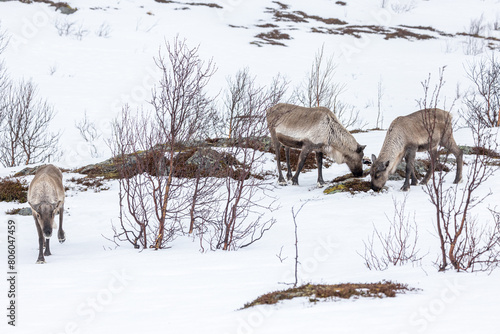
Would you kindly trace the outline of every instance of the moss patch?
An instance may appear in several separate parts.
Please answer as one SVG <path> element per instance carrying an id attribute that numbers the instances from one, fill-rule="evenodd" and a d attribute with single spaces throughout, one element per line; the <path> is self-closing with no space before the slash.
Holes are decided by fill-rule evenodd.
<path id="1" fill-rule="evenodd" d="M 287 300 L 299 297 L 309 297 L 309 302 L 317 302 L 323 299 L 329 299 L 340 298 L 344 299 L 366 297 L 376 298 L 395 297 L 397 293 L 403 293 L 407 291 L 414 291 L 414 288 L 410 288 L 406 285 L 389 281 L 374 283 L 349 283 L 329 285 L 321 284 L 308 284 L 298 287 L 285 290 L 268 293 L 261 296 L 251 302 L 244 305 L 243 309 L 258 305 L 268 305 L 275 304 L 282 300 Z"/>
<path id="2" fill-rule="evenodd" d="M 361 192 L 367 192 L 371 190 L 371 186 L 370 182 L 358 179 L 351 179 L 346 181 L 335 184 L 325 189 L 324 192 L 326 194 L 332 194 L 342 192 L 348 192 L 354 194 Z"/>

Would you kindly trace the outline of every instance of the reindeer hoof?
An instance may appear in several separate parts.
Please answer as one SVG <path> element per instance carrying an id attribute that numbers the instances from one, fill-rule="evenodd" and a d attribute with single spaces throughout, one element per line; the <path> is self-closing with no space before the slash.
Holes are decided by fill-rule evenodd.
<path id="1" fill-rule="evenodd" d="M 287 186 L 287 182 L 285 181 L 278 181 L 278 185 L 283 186 Z"/>
<path id="2" fill-rule="evenodd" d="M 46 263 L 45 260 L 37 260 L 36 264 L 45 264 Z"/>
<path id="3" fill-rule="evenodd" d="M 323 188 L 325 186 L 325 182 L 318 182 L 317 185 L 318 188 Z"/>
<path id="4" fill-rule="evenodd" d="M 63 235 L 59 236 L 59 241 L 60 243 L 64 243 L 66 239 L 65 236 L 65 234 L 61 234 Z"/>
<path id="5" fill-rule="evenodd" d="M 410 190 L 410 189 L 409 185 L 408 187 L 403 186 L 401 189 L 401 191 L 402 191 L 406 192 Z"/>

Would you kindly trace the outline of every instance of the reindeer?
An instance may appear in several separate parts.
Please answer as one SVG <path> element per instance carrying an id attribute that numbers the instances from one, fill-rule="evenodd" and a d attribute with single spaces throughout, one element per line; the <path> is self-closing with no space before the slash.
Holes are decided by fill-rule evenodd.
<path id="1" fill-rule="evenodd" d="M 41 264 L 45 263 L 44 255 L 47 256 L 51 255 L 49 242 L 52 234 L 52 230 L 56 228 L 57 224 L 54 221 L 55 214 L 59 214 L 59 222 L 58 237 L 60 244 L 66 240 L 63 228 L 63 217 L 65 193 L 62 181 L 62 172 L 56 167 L 50 164 L 40 167 L 37 171 L 34 178 L 30 184 L 28 191 L 28 202 L 32 209 L 32 214 L 34 218 L 38 234 L 39 248 L 39 255 L 36 263 Z M 42 251 L 45 245 L 45 252 Z"/>
<path id="2" fill-rule="evenodd" d="M 406 116 L 397 117 L 391 124 L 387 133 L 379 156 L 372 155 L 372 164 L 370 172 L 371 178 L 371 188 L 378 192 L 385 184 L 389 175 L 394 173 L 399 163 L 405 158 L 406 162 L 406 175 L 404 184 L 400 190 L 407 191 L 410 189 L 410 178 L 411 180 L 411 185 L 418 185 L 418 180 L 415 174 L 414 165 L 415 156 L 417 151 L 429 151 L 431 158 L 430 167 L 420 184 L 426 184 L 430 178 L 438 161 L 438 156 L 437 147 L 440 146 L 444 147 L 456 157 L 457 167 L 456 175 L 454 183 L 458 183 L 462 180 L 463 152 L 457 145 L 453 137 L 451 120 L 452 118 L 449 112 L 437 108 L 435 109 L 426 109 L 418 111 Z"/>
<path id="3" fill-rule="evenodd" d="M 355 139 L 340 123 L 335 115 L 328 109 L 323 107 L 309 108 L 286 104 L 278 104 L 267 110 L 267 121 L 273 145 L 275 150 L 279 177 L 278 184 L 287 185 L 281 171 L 280 156 L 280 148 L 282 144 L 285 148 L 287 167 L 287 179 L 292 181 L 292 185 L 298 185 L 298 177 L 304 165 L 305 160 L 310 151 L 315 151 L 318 168 L 318 177 L 317 182 L 320 187 L 325 184 L 322 174 L 322 162 L 324 153 L 339 164 L 346 163 L 354 176 L 358 177 L 363 175 L 362 162 L 364 146 L 359 145 Z M 301 149 L 297 169 L 293 178 L 290 164 L 290 148 Z"/>

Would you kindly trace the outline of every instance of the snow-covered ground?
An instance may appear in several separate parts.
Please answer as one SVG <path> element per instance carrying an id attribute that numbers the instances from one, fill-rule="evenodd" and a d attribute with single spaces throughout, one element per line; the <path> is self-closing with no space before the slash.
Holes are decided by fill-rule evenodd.
<path id="1" fill-rule="evenodd" d="M 276 187 L 273 191 L 281 207 L 272 214 L 278 222 L 259 242 L 236 252 L 200 252 L 198 243 L 189 237 L 178 237 L 166 251 L 136 251 L 126 243 L 117 248 L 102 236 L 110 237 L 118 216 L 118 183 L 109 181 L 109 190 L 98 193 L 68 191 L 65 220 L 67 241 L 61 245 L 53 240 L 52 253 L 45 265 L 36 265 L 37 237 L 32 217 L 4 215 L 17 204 L 0 202 L 0 245 L 7 273 L 7 219 L 15 219 L 17 228 L 18 306 L 16 329 L 7 326 L 7 280 L 1 279 L 2 333 L 123 333 L 162 331 L 177 333 L 498 333 L 500 270 L 488 273 L 438 273 L 435 264 L 439 254 L 433 209 L 421 186 L 413 187 L 408 194 L 399 191 L 402 181 L 388 181 L 388 192 L 326 195 L 315 187 L 317 171 L 301 174 L 299 187 Z M 0 2 L 0 23 L 11 39 L 2 56 L 12 79 L 32 79 L 38 86 L 40 95 L 53 104 L 57 113 L 52 129 L 63 130 L 61 142 L 63 154 L 57 166 L 74 168 L 110 157 L 104 141 L 110 134 L 110 123 L 125 103 L 147 106 L 151 89 L 159 75 L 153 62 L 164 42 L 178 35 L 193 46 L 200 45 L 200 57 L 214 60 L 218 69 L 208 89 L 215 94 L 225 87 L 226 77 L 247 66 L 260 84 L 268 84 L 277 73 L 285 74 L 294 87 L 304 78 L 318 49 L 323 45 L 327 53 L 336 56 L 338 81 L 347 85 L 341 98 L 358 109 L 368 128 L 375 126 L 377 114 L 377 87 L 381 84 L 383 91 L 381 102 L 385 129 L 394 118 L 418 110 L 416 100 L 423 96 L 421 82 L 431 74 L 436 83 L 439 68 L 446 66 L 441 106 L 455 98 L 458 86 L 462 94 L 470 85 L 465 70 L 467 63 L 490 54 L 485 42 L 480 42 L 478 55 L 466 55 L 467 36 L 448 37 L 426 30 L 421 31 L 437 38 L 425 40 L 386 39 L 381 35 L 363 34 L 361 39 L 348 35 L 311 33 L 311 28 L 327 28 L 327 24 L 311 19 L 304 23 L 274 22 L 268 8 L 279 9 L 281 4 L 264 0 L 213 0 L 223 8 L 131 0 L 74 0 L 67 2 L 79 11 L 67 16 L 42 3 Z M 412 26 L 432 27 L 449 35 L 468 31 L 472 20 L 483 19 L 484 35 L 500 38 L 500 32 L 491 27 L 500 21 L 500 0 L 388 1 L 384 9 L 381 1 L 347 1 L 345 6 L 326 0 L 288 0 L 279 2 L 290 6 L 288 12 L 300 11 L 325 18 L 337 18 L 351 25 Z M 300 206 L 308 201 L 297 218 L 300 257 L 299 282 L 326 283 L 396 281 L 421 290 L 392 298 L 331 301 L 312 304 L 302 299 L 244 310 L 237 310 L 261 294 L 288 287 L 281 282 L 293 282 L 294 233 L 291 208 Z M 406 212 L 415 215 L 419 233 L 418 248 L 424 257 L 421 262 L 379 271 L 367 270 L 360 255 L 374 227 L 386 232 L 394 210 L 394 201 L 401 203 L 406 195 Z M 82 119 L 85 111 L 101 132 L 99 158 L 91 158 L 88 147 L 73 124 Z M 499 204 L 500 175 L 498 171 L 478 193 L 494 192 L 476 212 L 482 223 L 491 219 L 486 209 Z M 281 41 L 287 46 L 253 45 L 257 34 L 270 30 L 256 26 L 271 23 L 293 38 Z M 355 134 L 359 144 L 367 144 L 366 155 L 379 153 L 386 131 Z M 323 172 L 326 181 L 348 172 L 347 165 L 334 165 Z M 462 129 L 454 134 L 459 145 L 472 144 L 469 131 Z M 74 33 L 60 37 L 56 26 L 74 22 Z M 22 168 L 0 168 L 0 176 L 10 175 Z M 101 37 L 96 32 L 109 28 L 109 36 Z M 269 154 L 269 167 L 275 166 Z M 76 32 L 87 32 L 79 39 Z"/>

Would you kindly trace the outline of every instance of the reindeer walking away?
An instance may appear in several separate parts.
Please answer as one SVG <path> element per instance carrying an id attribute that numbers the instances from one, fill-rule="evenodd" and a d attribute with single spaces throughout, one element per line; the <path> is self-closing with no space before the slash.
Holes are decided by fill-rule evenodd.
<path id="1" fill-rule="evenodd" d="M 34 218 L 38 234 L 39 248 L 39 255 L 36 263 L 41 264 L 45 263 L 44 255 L 47 256 L 51 255 L 50 246 L 50 239 L 53 230 L 57 225 L 54 220 L 55 215 L 59 213 L 59 221 L 58 238 L 60 243 L 65 242 L 65 234 L 63 228 L 63 222 L 64 202 L 65 196 L 64 187 L 62 181 L 62 172 L 56 167 L 50 164 L 40 167 L 37 171 L 34 178 L 30 184 L 28 191 L 28 202 L 32 209 L 32 213 Z"/>
<path id="2" fill-rule="evenodd" d="M 371 178 L 371 188 L 376 191 L 380 191 L 385 184 L 389 175 L 394 173 L 398 165 L 404 157 L 406 164 L 406 172 L 404 184 L 400 190 L 407 191 L 410 189 L 410 178 L 411 180 L 411 185 L 418 185 L 418 180 L 415 174 L 414 163 L 416 152 L 429 151 L 431 159 L 430 167 L 420 184 L 426 184 L 430 178 L 438 161 L 438 146 L 444 147 L 456 157 L 456 162 L 457 168 L 454 183 L 458 183 L 462 180 L 463 152 L 457 145 L 453 137 L 452 122 L 452 117 L 449 112 L 436 108 L 420 110 L 409 115 L 397 117 L 391 124 L 387 133 L 379 156 L 372 155 L 372 164 L 370 172 Z"/>
<path id="3" fill-rule="evenodd" d="M 322 174 L 322 162 L 324 153 L 339 164 L 346 163 L 354 176 L 358 177 L 363 175 L 362 162 L 364 146 L 359 145 L 353 136 L 342 126 L 333 112 L 323 107 L 309 108 L 288 104 L 278 104 L 267 110 L 267 121 L 273 145 L 275 150 L 279 177 L 278 184 L 287 185 L 281 171 L 280 152 L 281 144 L 285 147 L 287 167 L 287 180 L 291 180 L 293 185 L 298 185 L 298 178 L 308 154 L 314 150 L 316 154 L 318 169 L 318 187 L 325 184 Z M 293 177 L 290 165 L 290 148 L 295 148 L 301 150 L 296 171 Z"/>

